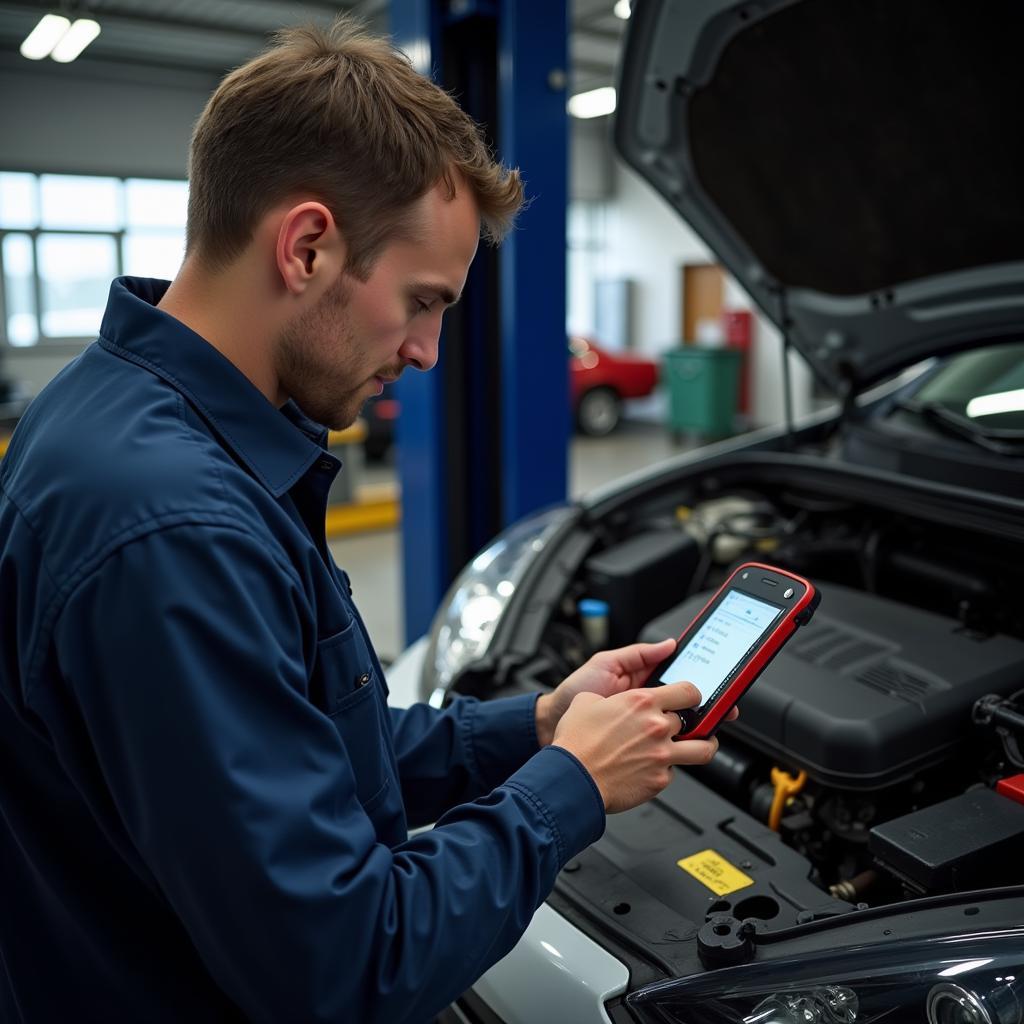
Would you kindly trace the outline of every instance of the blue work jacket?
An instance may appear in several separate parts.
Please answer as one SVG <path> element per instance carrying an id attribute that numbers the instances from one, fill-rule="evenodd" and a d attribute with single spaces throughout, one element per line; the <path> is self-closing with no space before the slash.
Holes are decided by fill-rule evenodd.
<path id="1" fill-rule="evenodd" d="M 324 537 L 325 499 L 340 463 L 324 449 L 326 434 L 291 405 L 278 409 L 204 339 L 156 307 L 167 283 L 122 277 L 113 283 L 100 337 L 32 402 L 0 467 L 0 1020 L 35 1022 L 319 1021 L 398 1024 L 428 1020 L 513 946 L 566 860 L 599 837 L 605 822 L 600 795 L 584 767 L 563 749 L 538 750 L 533 697 L 483 703 L 459 698 L 450 709 L 389 710 L 384 674 Z M 409 838 L 407 827 L 437 820 L 437 827 Z"/>

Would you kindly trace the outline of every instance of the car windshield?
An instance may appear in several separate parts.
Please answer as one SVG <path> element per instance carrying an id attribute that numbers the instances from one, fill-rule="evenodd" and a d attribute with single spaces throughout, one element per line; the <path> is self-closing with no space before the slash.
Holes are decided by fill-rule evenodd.
<path id="1" fill-rule="evenodd" d="M 959 355 L 951 359 L 927 379 L 906 406 L 919 411 L 942 411 L 952 415 L 966 427 L 975 429 L 977 433 L 1000 436 L 1024 435 L 1024 342 L 985 348 Z"/>

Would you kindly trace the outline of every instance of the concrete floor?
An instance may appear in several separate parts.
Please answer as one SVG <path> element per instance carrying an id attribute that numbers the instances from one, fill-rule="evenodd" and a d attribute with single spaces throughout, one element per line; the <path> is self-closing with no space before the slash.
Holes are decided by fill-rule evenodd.
<path id="1" fill-rule="evenodd" d="M 378 652 L 385 662 L 393 660 L 404 647 L 403 629 L 400 531 L 385 530 L 336 539 L 329 544 L 335 559 L 351 576 L 354 595 Z M 660 423 L 636 420 L 627 420 L 608 438 L 573 437 L 570 447 L 570 496 L 576 498 L 631 471 L 662 461 L 680 451 Z M 362 479 L 368 483 L 378 483 L 394 476 L 392 467 L 365 467 Z"/>

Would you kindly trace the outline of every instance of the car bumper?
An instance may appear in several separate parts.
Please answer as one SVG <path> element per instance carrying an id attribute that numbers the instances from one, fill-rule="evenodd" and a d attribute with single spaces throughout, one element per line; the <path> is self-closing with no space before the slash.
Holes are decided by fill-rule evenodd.
<path id="1" fill-rule="evenodd" d="M 521 940 L 507 955 L 482 976 L 472 989 L 472 994 L 505 1024 L 535 1024 L 539 1021 L 557 1021 L 561 1024 L 612 1024 L 603 1006 L 608 1000 L 624 993 L 629 981 L 627 968 L 546 904 L 539 907 Z"/>

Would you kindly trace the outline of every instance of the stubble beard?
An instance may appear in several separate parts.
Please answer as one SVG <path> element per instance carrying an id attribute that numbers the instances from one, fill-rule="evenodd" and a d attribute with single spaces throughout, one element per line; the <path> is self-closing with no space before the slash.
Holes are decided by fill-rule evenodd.
<path id="1" fill-rule="evenodd" d="M 343 279 L 339 279 L 324 295 L 319 303 L 282 331 L 276 349 L 276 373 L 282 391 L 293 399 L 307 416 L 330 429 L 340 430 L 351 425 L 358 416 L 366 396 L 359 395 L 366 383 L 365 379 L 354 383 L 338 359 L 339 352 L 350 357 L 350 366 L 359 360 L 356 340 L 344 313 L 350 299 L 350 291 Z"/>

